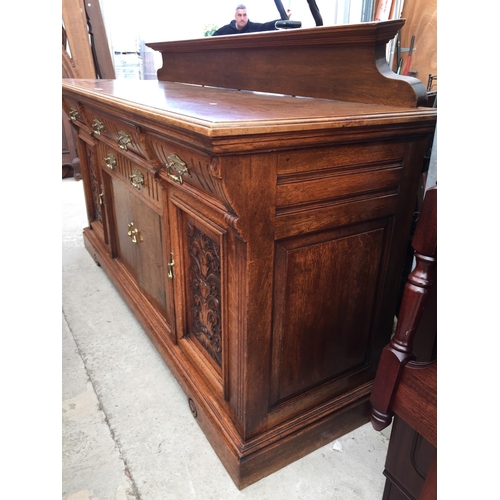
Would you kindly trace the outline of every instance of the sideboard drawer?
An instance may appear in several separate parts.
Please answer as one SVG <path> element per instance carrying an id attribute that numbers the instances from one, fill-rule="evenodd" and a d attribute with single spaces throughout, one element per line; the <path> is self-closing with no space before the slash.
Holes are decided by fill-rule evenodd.
<path id="1" fill-rule="evenodd" d="M 63 109 L 67 114 L 71 123 L 85 129 L 87 128 L 85 118 L 85 113 L 81 105 L 77 100 L 66 97 L 62 100 Z"/>
<path id="2" fill-rule="evenodd" d="M 131 160 L 126 156 L 111 148 L 103 142 L 98 143 L 100 165 L 102 169 L 109 173 L 111 177 L 122 180 L 129 188 L 133 190 L 148 203 L 151 203 L 161 213 L 163 205 L 162 200 L 162 190 L 159 184 L 155 179 L 151 170 Z"/>
<path id="3" fill-rule="evenodd" d="M 166 175 L 169 180 L 180 186 L 185 183 L 189 184 L 210 195 L 216 196 L 216 189 L 214 185 L 214 176 L 218 176 L 216 160 L 210 155 L 201 151 L 190 148 L 176 142 L 167 140 L 163 137 L 158 136 L 153 133 L 148 133 L 147 136 L 150 153 Z"/>
<path id="4" fill-rule="evenodd" d="M 94 137 L 98 138 L 105 137 L 114 143 L 119 151 L 126 151 L 134 153 L 144 159 L 148 159 L 141 144 L 141 132 L 140 128 L 126 121 L 107 114 L 101 110 L 95 110 L 86 107 L 85 112 L 88 124 L 92 131 Z"/>

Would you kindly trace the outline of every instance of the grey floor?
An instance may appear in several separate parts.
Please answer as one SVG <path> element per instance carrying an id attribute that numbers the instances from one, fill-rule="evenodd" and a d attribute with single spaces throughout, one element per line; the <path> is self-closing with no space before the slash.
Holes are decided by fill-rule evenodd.
<path id="1" fill-rule="evenodd" d="M 319 449 L 300 460 L 240 491 L 235 486 L 192 416 L 184 394 L 129 309 L 115 290 L 101 268 L 96 265 L 83 246 L 82 230 L 87 224 L 82 183 L 69 178 L 62 180 L 62 407 L 62 500 L 224 500 L 241 499 L 278 500 L 282 499 L 347 500 L 375 500 L 381 498 L 385 480 L 383 474 L 389 431 L 377 432 L 368 424 Z"/>

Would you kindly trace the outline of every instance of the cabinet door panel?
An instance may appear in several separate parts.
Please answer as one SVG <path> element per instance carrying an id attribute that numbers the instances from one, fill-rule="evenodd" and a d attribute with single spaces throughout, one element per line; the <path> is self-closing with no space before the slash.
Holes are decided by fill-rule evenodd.
<path id="1" fill-rule="evenodd" d="M 101 241 L 109 246 L 109 241 L 106 222 L 106 213 L 103 207 L 103 199 L 104 189 L 101 170 L 99 165 L 100 161 L 100 157 L 97 144 L 92 138 L 84 133 L 80 133 L 78 144 L 78 153 L 81 163 L 82 177 L 84 180 L 84 184 L 87 210 L 87 214 L 90 226 Z"/>
<path id="2" fill-rule="evenodd" d="M 163 239 L 163 234 L 161 216 L 144 203 L 139 196 L 135 195 L 128 186 L 113 178 L 111 180 L 114 204 L 116 247 L 116 256 L 125 266 L 143 292 L 152 303 L 167 317 L 167 301 L 165 280 L 166 276 L 162 243 Z"/>
<path id="3" fill-rule="evenodd" d="M 225 267 L 227 236 L 226 231 L 213 220 L 210 214 L 200 212 L 200 204 L 172 187 L 169 199 L 171 204 L 170 211 L 175 227 L 174 231 L 178 247 L 175 260 L 176 300 L 182 314 L 177 314 L 177 324 L 178 344 L 193 365 L 211 384 L 221 394 L 226 388 L 225 383 L 227 361 L 225 312 Z"/>
<path id="4" fill-rule="evenodd" d="M 326 383 L 331 383 L 329 391 L 330 397 L 359 383 L 359 374 L 368 367 L 373 333 L 373 320 L 376 309 L 380 272 L 384 253 L 385 227 L 378 222 L 340 231 L 335 231 L 316 237 L 296 238 L 277 243 L 275 274 L 276 281 L 273 338 L 273 380 L 271 394 L 271 405 L 275 405 L 291 397 L 300 395 Z"/>

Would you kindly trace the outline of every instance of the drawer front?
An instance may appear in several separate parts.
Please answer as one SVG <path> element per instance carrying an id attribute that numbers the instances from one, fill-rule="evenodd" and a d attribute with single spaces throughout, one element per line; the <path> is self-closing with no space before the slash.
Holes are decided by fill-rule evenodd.
<path id="1" fill-rule="evenodd" d="M 181 186 L 184 184 L 188 184 L 213 196 L 217 196 L 217 178 L 219 177 L 215 160 L 208 154 L 165 139 L 153 133 L 148 133 L 148 142 L 150 152 L 169 180 L 173 181 L 176 185 Z"/>
<path id="2" fill-rule="evenodd" d="M 403 160 L 405 152 L 405 145 L 399 142 L 382 142 L 371 144 L 344 145 L 282 153 L 278 155 L 277 195 L 276 212 L 276 239 L 338 227 L 391 216 L 396 212 L 399 189 L 403 176 Z"/>
<path id="3" fill-rule="evenodd" d="M 278 176 L 283 179 L 287 177 L 302 174 L 307 176 L 313 172 L 317 173 L 322 172 L 326 173 L 331 170 L 335 170 L 371 164 L 375 162 L 392 162 L 398 159 L 402 159 L 407 146 L 404 142 L 398 141 L 387 142 L 381 141 L 374 143 L 346 144 L 302 150 L 279 152 L 278 157 Z"/>
<path id="4" fill-rule="evenodd" d="M 163 192 L 159 184 L 154 178 L 153 174 L 149 168 L 141 162 L 141 164 L 133 161 L 128 157 L 109 146 L 107 143 L 99 142 L 98 145 L 100 166 L 104 170 L 112 177 L 121 180 L 147 203 L 153 205 L 157 210 L 161 212 L 163 207 Z"/>
<path id="5" fill-rule="evenodd" d="M 141 143 L 142 135 L 140 128 L 132 123 L 122 119 L 107 114 L 101 110 L 95 110 L 91 108 L 85 108 L 86 120 L 95 138 L 106 138 L 114 144 L 119 151 L 130 152 L 144 159 L 147 158 Z"/>
<path id="6" fill-rule="evenodd" d="M 284 153 L 278 154 L 277 205 L 278 212 L 291 207 L 343 199 L 383 193 L 394 192 L 400 184 L 403 165 L 404 143 L 385 143 L 353 145 L 345 145 Z"/>
<path id="7" fill-rule="evenodd" d="M 81 127 L 87 128 L 86 117 L 85 110 L 84 109 L 77 100 L 69 97 L 64 97 L 62 101 L 62 105 L 63 109 L 67 115 L 71 123 Z"/>

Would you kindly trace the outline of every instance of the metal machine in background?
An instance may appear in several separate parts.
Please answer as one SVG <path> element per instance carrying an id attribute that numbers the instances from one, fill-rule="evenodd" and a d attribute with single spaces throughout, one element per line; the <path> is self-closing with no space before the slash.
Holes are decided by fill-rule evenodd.
<path id="1" fill-rule="evenodd" d="M 281 0 L 274 0 L 276 6 L 280 15 L 281 21 L 276 22 L 276 27 L 279 29 L 284 29 L 301 28 L 301 21 L 292 21 L 290 20 Z M 311 13 L 314 19 L 317 26 L 323 26 L 323 20 L 318 7 L 315 0 L 307 0 Z"/>

